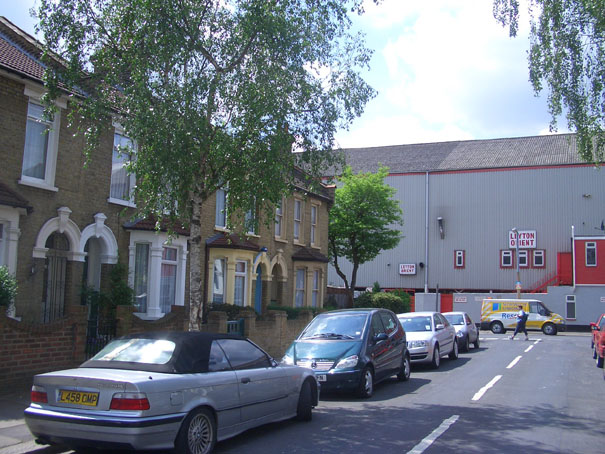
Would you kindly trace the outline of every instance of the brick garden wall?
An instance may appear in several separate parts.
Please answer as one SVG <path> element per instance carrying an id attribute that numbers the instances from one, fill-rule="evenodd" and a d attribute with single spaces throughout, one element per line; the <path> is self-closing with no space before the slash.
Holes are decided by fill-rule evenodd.
<path id="1" fill-rule="evenodd" d="M 0 387 L 10 386 L 25 380 L 31 381 L 34 374 L 78 366 L 85 360 L 85 351 L 87 320 L 87 306 L 70 306 L 66 316 L 59 320 L 45 325 L 22 322 L 8 317 L 0 309 Z M 311 312 L 301 312 L 296 320 L 288 320 L 285 311 L 269 311 L 267 320 L 258 321 L 254 313 L 243 313 L 245 335 L 279 361 L 289 345 L 313 317 Z M 180 306 L 172 306 L 171 312 L 159 320 L 145 321 L 133 315 L 134 307 L 122 306 L 117 310 L 117 336 L 134 333 L 171 330 L 186 331 L 189 323 L 187 308 Z M 223 312 L 210 312 L 208 322 L 202 326 L 202 331 L 227 333 L 227 314 Z"/>
<path id="2" fill-rule="evenodd" d="M 70 307 L 70 312 L 60 320 L 45 325 L 20 322 L 5 315 L 4 310 L 0 310 L 0 387 L 9 386 L 25 380 L 30 380 L 33 375 L 44 372 L 68 368 L 79 365 L 84 359 L 87 311 L 85 306 Z"/>

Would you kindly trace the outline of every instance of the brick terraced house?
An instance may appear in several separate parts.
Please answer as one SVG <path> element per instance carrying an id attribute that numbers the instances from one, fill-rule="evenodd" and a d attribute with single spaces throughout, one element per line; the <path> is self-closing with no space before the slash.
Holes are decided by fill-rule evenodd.
<path id="1" fill-rule="evenodd" d="M 134 291 L 137 317 L 147 320 L 161 319 L 174 306 L 188 306 L 188 230 L 177 229 L 175 238 L 169 238 L 166 232 L 156 232 L 154 222 L 134 218 L 136 207 L 131 196 L 136 177 L 127 173 L 123 165 L 131 158 L 118 152 L 125 145 L 136 149 L 116 120 L 109 125 L 85 167 L 84 142 L 67 123 L 71 99 L 64 95 L 57 100 L 57 111 L 52 122 L 45 119 L 40 99 L 44 93 L 41 44 L 4 17 L 0 17 L 0 128 L 2 140 L 0 148 L 0 265 L 5 265 L 16 276 L 19 288 L 11 315 L 25 322 L 48 323 L 61 318 L 73 307 L 82 306 L 81 291 L 83 286 L 108 292 L 110 271 L 120 261 L 128 270 L 128 283 Z M 255 307 L 259 313 L 270 303 L 286 306 L 323 306 L 327 272 L 327 244 L 328 212 L 333 200 L 333 193 L 324 185 L 314 192 L 305 187 L 303 174 L 296 170 L 298 182 L 293 196 L 284 199 L 275 210 L 275 220 L 269 227 L 261 221 L 257 230 L 237 236 L 227 229 L 227 190 L 220 190 L 204 205 L 203 235 L 206 239 L 202 261 L 205 301 Z"/>

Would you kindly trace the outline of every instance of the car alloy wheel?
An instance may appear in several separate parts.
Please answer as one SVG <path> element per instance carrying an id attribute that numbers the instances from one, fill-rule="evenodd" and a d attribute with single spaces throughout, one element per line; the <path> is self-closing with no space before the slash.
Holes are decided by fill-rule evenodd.
<path id="1" fill-rule="evenodd" d="M 433 352 L 433 356 L 431 364 L 434 369 L 438 369 L 440 365 L 440 353 L 439 346 L 435 345 Z"/>
<path id="2" fill-rule="evenodd" d="M 372 371 L 370 367 L 367 367 L 362 370 L 358 391 L 358 396 L 364 398 L 368 398 L 372 396 L 373 392 L 373 375 Z"/>
<path id="3" fill-rule="evenodd" d="M 454 360 L 458 359 L 459 353 L 458 348 L 458 344 L 457 339 L 454 339 L 454 342 L 452 350 L 449 354 L 448 356 L 450 360 Z"/>
<path id="4" fill-rule="evenodd" d="M 397 375 L 398 380 L 401 381 L 405 381 L 409 380 L 411 372 L 411 367 L 409 355 L 408 356 L 407 354 L 403 356 L 400 371 Z"/>
<path id="5" fill-rule="evenodd" d="M 207 454 L 211 452 L 216 441 L 216 423 L 213 415 L 207 408 L 199 408 L 192 411 L 185 420 L 177 438 L 176 444 L 177 452 L 188 454 Z"/>

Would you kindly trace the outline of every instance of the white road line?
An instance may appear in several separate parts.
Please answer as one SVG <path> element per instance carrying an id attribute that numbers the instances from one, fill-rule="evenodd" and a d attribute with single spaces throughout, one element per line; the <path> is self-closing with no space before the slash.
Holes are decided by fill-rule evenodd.
<path id="1" fill-rule="evenodd" d="M 524 352 L 526 353 L 530 351 L 534 346 L 535 345 L 530 345 Z"/>
<path id="2" fill-rule="evenodd" d="M 459 415 L 454 415 L 449 418 L 445 420 L 430 434 L 426 437 L 411 450 L 406 454 L 420 454 L 422 453 L 433 444 L 434 441 L 440 436 L 453 424 L 459 419 Z"/>
<path id="3" fill-rule="evenodd" d="M 502 375 L 497 375 L 486 385 L 482 388 L 473 396 L 472 400 L 475 401 L 479 400 L 485 393 L 487 390 L 494 386 L 496 382 L 502 378 Z"/>
<path id="4" fill-rule="evenodd" d="M 507 369 L 510 369 L 516 365 L 518 361 L 523 357 L 521 356 L 517 356 L 507 367 Z"/>
<path id="5" fill-rule="evenodd" d="M 541 343 L 541 339 L 537 339 L 534 343 L 534 345 L 537 345 L 540 341 Z"/>

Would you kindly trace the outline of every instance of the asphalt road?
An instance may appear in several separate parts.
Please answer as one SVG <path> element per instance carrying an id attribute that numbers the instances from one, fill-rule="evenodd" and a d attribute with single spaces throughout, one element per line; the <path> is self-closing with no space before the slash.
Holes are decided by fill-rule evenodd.
<path id="1" fill-rule="evenodd" d="M 552 337 L 530 332 L 531 341 L 511 340 L 482 331 L 481 348 L 462 354 L 456 362 L 444 358 L 438 371 L 425 366 L 413 366 L 411 380 L 402 384 L 393 379 L 378 385 L 372 398 L 361 400 L 345 395 L 323 395 L 310 423 L 288 421 L 264 426 L 217 444 L 215 452 L 220 454 L 249 452 L 267 454 L 288 453 L 366 453 L 431 454 L 456 452 L 473 453 L 582 453 L 591 454 L 605 452 L 604 422 L 602 417 L 605 388 L 602 370 L 596 368 L 592 358 L 589 335 L 571 333 Z M 38 447 L 30 438 L 0 450 L 3 454 L 72 452 L 58 448 Z"/>

